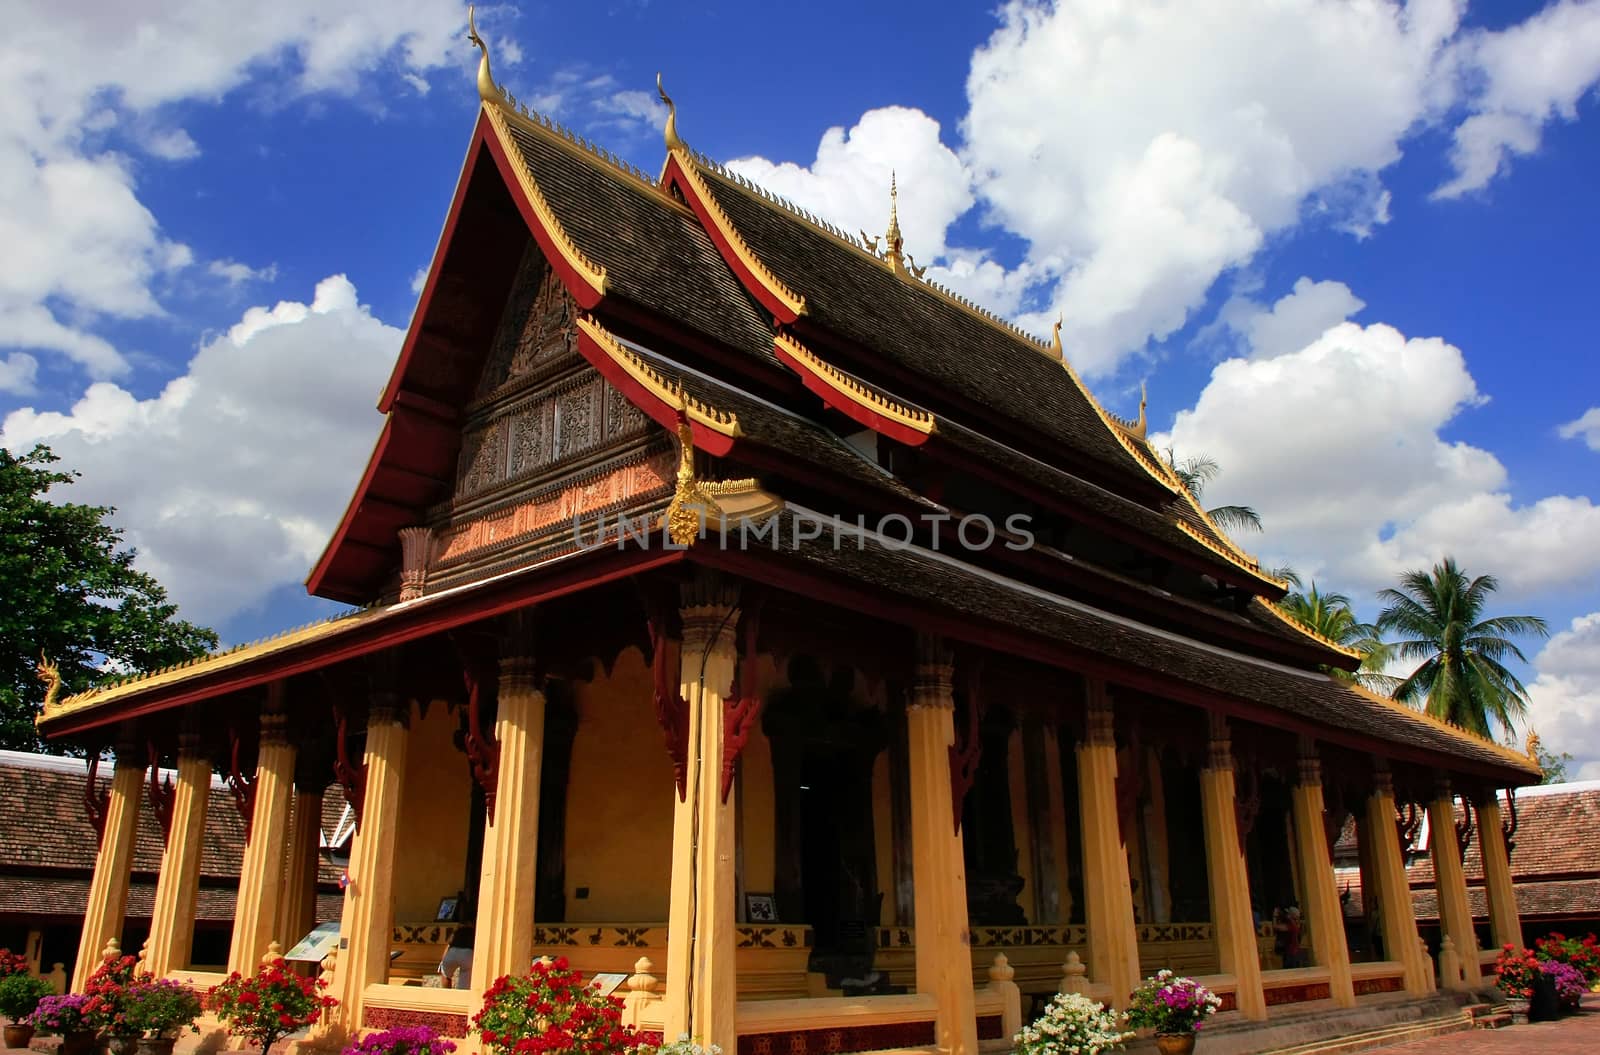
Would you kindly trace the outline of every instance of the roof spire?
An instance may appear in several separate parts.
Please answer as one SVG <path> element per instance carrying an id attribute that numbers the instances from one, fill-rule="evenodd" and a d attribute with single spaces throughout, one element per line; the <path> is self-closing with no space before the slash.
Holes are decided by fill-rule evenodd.
<path id="1" fill-rule="evenodd" d="M 903 238 L 898 220 L 897 207 L 897 174 L 892 170 L 891 175 L 891 214 L 885 236 L 885 257 L 891 265 L 896 273 L 902 274 L 906 271 L 903 256 Z"/>
<path id="2" fill-rule="evenodd" d="M 478 33 L 475 26 L 475 5 L 469 5 L 469 31 L 467 39 L 478 48 L 482 53 L 477 73 L 476 81 L 480 98 L 485 102 L 503 105 L 505 98 L 503 90 L 496 85 L 491 73 L 489 52 L 485 43 Z"/>
<path id="3" fill-rule="evenodd" d="M 669 151 L 688 150 L 687 145 L 681 138 L 676 129 L 676 110 L 674 102 L 664 89 L 661 74 L 659 70 L 656 78 L 658 94 L 662 102 L 668 109 L 668 115 L 664 128 L 664 139 L 666 147 Z"/>
<path id="4" fill-rule="evenodd" d="M 1147 432 L 1147 389 L 1145 381 L 1141 381 L 1141 397 L 1138 417 L 1134 431 L 1137 436 L 1142 439 L 1146 438 Z"/>
<path id="5" fill-rule="evenodd" d="M 1065 359 L 1061 337 L 1061 330 L 1064 320 L 1064 314 L 1058 313 L 1058 317 L 1052 325 L 1051 349 L 1055 357 L 1065 363 Z"/>

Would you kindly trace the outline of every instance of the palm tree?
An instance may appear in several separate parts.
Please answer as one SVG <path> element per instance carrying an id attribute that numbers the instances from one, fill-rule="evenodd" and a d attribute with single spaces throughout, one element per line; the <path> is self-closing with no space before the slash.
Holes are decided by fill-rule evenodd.
<path id="1" fill-rule="evenodd" d="M 1209 456 L 1201 455 L 1178 460 L 1173 448 L 1168 447 L 1165 452 L 1166 459 L 1179 481 L 1197 502 L 1201 500 L 1205 486 L 1221 473 L 1220 465 Z M 1228 505 L 1206 510 L 1207 515 L 1220 527 L 1231 534 L 1247 530 L 1260 532 L 1262 528 L 1260 517 L 1250 506 Z"/>
<path id="2" fill-rule="evenodd" d="M 1546 621 L 1534 616 L 1505 616 L 1483 619 L 1485 602 L 1498 587 L 1496 578 L 1485 575 L 1469 580 L 1449 556 L 1429 572 L 1413 571 L 1403 575 L 1399 589 L 1386 589 L 1378 595 L 1386 604 L 1375 625 L 1380 629 L 1401 635 L 1392 646 L 1398 659 L 1422 661 L 1393 691 L 1394 698 L 1416 705 L 1422 704 L 1427 713 L 1488 737 L 1491 719 L 1510 734 L 1513 721 L 1526 714 L 1528 700 L 1525 686 L 1502 664 L 1509 656 L 1526 663 L 1527 659 L 1511 638 L 1522 634 L 1548 638 Z"/>
<path id="3" fill-rule="evenodd" d="M 1354 681 L 1375 692 L 1391 692 L 1400 680 L 1383 672 L 1392 654 L 1392 646 L 1382 640 L 1377 626 L 1359 621 L 1347 595 L 1336 592 L 1321 592 L 1314 581 L 1308 590 L 1292 592 L 1277 604 L 1282 612 L 1324 637 L 1354 650 L 1362 657 L 1360 667 L 1353 673 L 1338 669 L 1327 671 L 1334 677 Z"/>

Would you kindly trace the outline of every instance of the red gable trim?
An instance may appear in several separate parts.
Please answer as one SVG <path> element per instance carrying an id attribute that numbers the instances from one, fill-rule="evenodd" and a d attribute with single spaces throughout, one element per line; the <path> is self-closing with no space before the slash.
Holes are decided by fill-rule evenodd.
<path id="1" fill-rule="evenodd" d="M 819 397 L 825 405 L 865 427 L 907 446 L 916 447 L 925 444 L 931 433 L 911 428 L 874 410 L 867 403 L 844 396 L 806 364 L 792 354 L 781 339 L 773 346 L 776 357 L 796 373 L 806 388 Z"/>
<path id="2" fill-rule="evenodd" d="M 580 329 L 578 335 L 578 347 L 584 358 L 592 364 L 610 384 L 623 393 L 626 398 L 658 424 L 670 432 L 675 432 L 678 426 L 679 410 L 637 379 L 593 338 Z M 718 432 L 690 418 L 690 425 L 695 446 L 711 455 L 721 457 L 731 453 L 735 443 L 734 438 Z"/>

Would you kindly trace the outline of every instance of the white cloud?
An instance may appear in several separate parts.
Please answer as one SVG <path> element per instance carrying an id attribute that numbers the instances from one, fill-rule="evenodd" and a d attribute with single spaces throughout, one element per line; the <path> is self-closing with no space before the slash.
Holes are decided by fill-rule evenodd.
<path id="1" fill-rule="evenodd" d="M 1568 439 L 1580 438 L 1591 450 L 1600 451 L 1600 407 L 1592 407 L 1575 420 L 1564 424 L 1558 430 L 1561 438 Z"/>
<path id="2" fill-rule="evenodd" d="M 0 361 L 0 392 L 29 395 L 34 389 L 34 382 L 37 371 L 37 361 L 33 356 L 20 352 L 13 352 Z"/>
<path id="3" fill-rule="evenodd" d="M 411 292 L 415 295 L 420 295 L 425 287 L 428 275 L 428 268 L 425 266 L 417 269 L 411 278 L 410 285 Z"/>
<path id="4" fill-rule="evenodd" d="M 189 618 L 213 624 L 260 601 L 271 589 L 300 581 L 320 552 L 353 489 L 381 420 L 370 404 L 395 359 L 403 334 L 372 316 L 344 275 L 320 281 L 309 304 L 287 301 L 246 311 L 238 323 L 200 348 L 185 372 L 153 397 L 142 400 L 110 381 L 92 383 L 67 413 L 17 409 L 4 420 L 0 442 L 16 451 L 44 441 L 81 474 L 74 499 L 117 506 L 116 520 L 140 552 L 139 565 L 163 582 Z"/>
<path id="5" fill-rule="evenodd" d="M 207 272 L 213 276 L 220 278 L 235 286 L 248 282 L 261 281 L 271 282 L 277 278 L 277 268 L 274 263 L 261 268 L 253 268 L 243 263 L 227 259 L 211 261 L 207 266 Z"/>
<path id="6" fill-rule="evenodd" d="M 823 134 L 814 160 L 808 167 L 789 162 L 777 164 L 757 156 L 730 161 L 729 167 L 853 234 L 864 230 L 869 237 L 883 235 L 889 220 L 891 175 L 898 172 L 899 218 L 907 250 L 923 264 L 946 254 L 946 230 L 975 203 L 969 174 L 957 155 L 940 141 L 940 124 L 919 110 L 896 106 L 867 111 L 853 128 L 832 127 Z"/>
<path id="7" fill-rule="evenodd" d="M 1219 314 L 1219 321 L 1238 335 L 1248 353 L 1255 358 L 1272 358 L 1302 349 L 1333 326 L 1345 321 L 1366 306 L 1344 283 L 1336 281 L 1315 281 L 1303 276 L 1294 283 L 1293 290 L 1268 307 L 1248 297 L 1236 295 L 1226 303 Z"/>
<path id="8" fill-rule="evenodd" d="M 0 246 L 0 347 L 52 352 L 78 363 L 91 378 L 121 377 L 129 367 L 123 356 L 96 333 L 103 320 L 148 318 L 162 313 L 153 288 L 157 277 L 192 264 L 193 252 L 167 235 L 137 193 L 137 177 L 142 159 L 183 160 L 200 150 L 187 131 L 171 122 L 173 103 L 216 100 L 256 76 L 271 71 L 275 100 L 323 92 L 352 93 L 378 68 L 420 72 L 442 64 L 452 46 L 462 54 L 460 7 L 445 0 L 355 0 L 332 9 L 312 0 L 293 0 L 252 7 L 246 18 L 233 6 L 194 0 L 156 0 L 132 5 L 80 5 L 14 13 L 0 42 Z"/>
<path id="9" fill-rule="evenodd" d="M 1574 764 L 1569 767 L 1568 779 L 1600 779 L 1600 611 L 1575 618 L 1568 629 L 1554 635 L 1534 661 L 1537 677 L 1528 686 L 1530 701 L 1528 725 L 1539 733 L 1546 749 L 1558 754 L 1568 753 L 1574 756 Z"/>
<path id="10" fill-rule="evenodd" d="M 1483 402 L 1459 349 L 1437 338 L 1408 338 L 1388 325 L 1361 326 L 1347 322 L 1335 326 L 1302 349 L 1272 358 L 1227 360 L 1217 366 L 1194 407 L 1178 414 L 1171 432 L 1154 440 L 1187 455 L 1204 453 L 1216 459 L 1224 471 L 1205 496 L 1208 502 L 1254 505 L 1266 526 L 1259 545 L 1271 563 L 1288 562 L 1306 576 L 1334 582 L 1362 602 L 1406 570 L 1428 566 L 1451 553 L 1471 572 L 1496 574 L 1505 600 L 1523 599 L 1538 591 L 1591 588 L 1600 580 L 1600 511 L 1589 498 L 1557 495 L 1519 506 L 1506 492 L 1507 470 L 1490 452 L 1439 435 L 1459 413 Z"/>
<path id="11" fill-rule="evenodd" d="M 1579 101 L 1600 83 L 1600 4 L 1588 0 L 1560 0 L 1517 25 L 1500 32 L 1474 32 L 1458 42 L 1457 57 L 1470 92 L 1472 113 L 1456 128 L 1451 158 L 1455 175 L 1435 191 L 1435 197 L 1452 198 L 1481 189 L 1510 166 L 1511 157 L 1530 154 L 1540 146 L 1542 127 L 1552 120 L 1575 121 Z"/>

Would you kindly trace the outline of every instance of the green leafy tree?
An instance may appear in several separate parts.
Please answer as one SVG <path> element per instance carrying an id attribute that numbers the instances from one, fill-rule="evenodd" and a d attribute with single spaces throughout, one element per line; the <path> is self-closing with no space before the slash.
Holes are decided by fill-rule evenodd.
<path id="1" fill-rule="evenodd" d="M 154 578 L 132 567 L 136 551 L 122 547 L 121 531 L 105 523 L 113 508 L 52 501 L 46 496 L 54 487 L 70 485 L 78 474 L 53 468 L 59 460 L 45 445 L 19 456 L 0 449 L 0 627 L 0 747 L 21 750 L 41 748 L 33 723 L 45 699 L 46 687 L 37 674 L 42 653 L 60 670 L 62 695 L 84 690 L 114 673 L 147 671 L 206 653 L 217 645 L 216 633 L 177 618 L 177 609 Z"/>
<path id="2" fill-rule="evenodd" d="M 1179 459 L 1174 449 L 1170 447 L 1165 451 L 1166 459 L 1179 481 L 1198 503 L 1202 500 L 1205 487 L 1221 473 L 1220 465 L 1212 458 L 1202 455 Z M 1258 514 L 1252 507 L 1240 505 L 1227 505 L 1206 509 L 1207 514 L 1220 527 L 1231 534 L 1243 531 L 1262 531 L 1262 523 Z"/>
<path id="3" fill-rule="evenodd" d="M 1525 615 L 1484 618 L 1488 597 L 1499 587 L 1496 579 L 1488 574 L 1469 579 L 1449 556 L 1430 571 L 1413 571 L 1403 575 L 1399 589 L 1384 589 L 1378 596 L 1386 605 L 1375 624 L 1381 631 L 1398 635 L 1392 646 L 1396 658 L 1420 664 L 1393 689 L 1394 698 L 1423 707 L 1429 714 L 1489 737 L 1492 723 L 1507 731 L 1526 713 L 1528 701 L 1525 687 L 1504 664 L 1507 659 L 1527 660 L 1512 638 L 1519 636 L 1549 637 L 1544 619 Z"/>
<path id="4" fill-rule="evenodd" d="M 1336 677 L 1355 681 L 1376 692 L 1391 693 L 1400 680 L 1383 672 L 1392 654 L 1392 646 L 1384 642 L 1376 625 L 1359 621 L 1347 595 L 1336 592 L 1321 592 L 1313 580 L 1309 589 L 1297 589 L 1279 602 L 1280 611 L 1323 636 L 1355 651 L 1361 655 L 1361 665 L 1355 673 L 1332 668 L 1328 672 Z"/>

